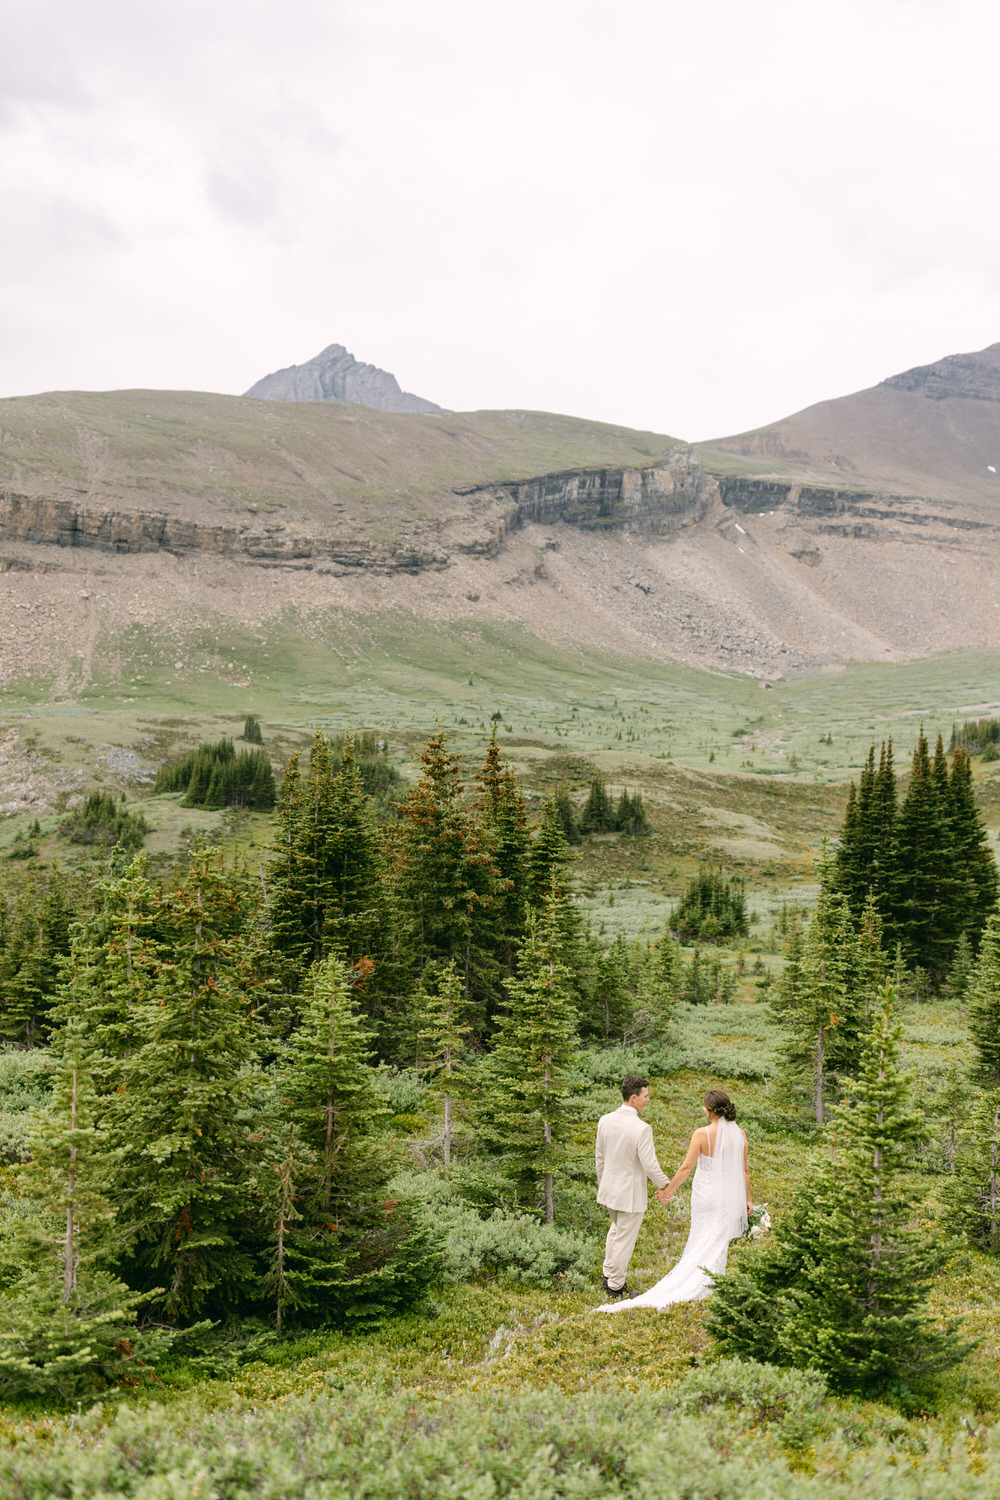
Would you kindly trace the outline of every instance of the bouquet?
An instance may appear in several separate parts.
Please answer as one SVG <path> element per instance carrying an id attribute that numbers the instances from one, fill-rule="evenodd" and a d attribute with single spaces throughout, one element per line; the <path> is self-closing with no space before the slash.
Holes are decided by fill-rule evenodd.
<path id="1" fill-rule="evenodd" d="M 749 1215 L 747 1227 L 742 1238 L 752 1240 L 758 1240 L 770 1231 L 771 1225 L 771 1218 L 766 1204 L 755 1206 Z"/>

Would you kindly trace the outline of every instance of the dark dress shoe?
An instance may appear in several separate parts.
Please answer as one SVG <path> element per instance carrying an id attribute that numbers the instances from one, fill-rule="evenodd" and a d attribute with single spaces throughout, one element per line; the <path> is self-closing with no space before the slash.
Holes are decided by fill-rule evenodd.
<path id="1" fill-rule="evenodd" d="M 605 1289 L 608 1297 L 614 1300 L 632 1297 L 626 1283 L 618 1288 L 613 1288 L 607 1285 L 605 1280 Z"/>

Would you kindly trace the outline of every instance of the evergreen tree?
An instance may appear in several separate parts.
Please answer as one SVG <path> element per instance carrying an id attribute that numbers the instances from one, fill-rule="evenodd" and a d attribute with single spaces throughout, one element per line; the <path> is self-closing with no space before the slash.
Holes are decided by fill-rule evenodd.
<path id="1" fill-rule="evenodd" d="M 564 872 L 569 862 L 570 856 L 560 815 L 553 799 L 548 799 L 543 806 L 540 824 L 530 847 L 527 889 L 527 900 L 535 910 L 542 906 L 554 880 L 561 884 L 565 883 Z"/>
<path id="2" fill-rule="evenodd" d="M 647 993 L 651 1010 L 658 1029 L 662 1034 L 667 1030 L 672 1020 L 681 994 L 683 982 L 683 966 L 680 949 L 670 936 L 669 931 L 666 927 L 651 948 L 651 961 L 647 974 Z"/>
<path id="3" fill-rule="evenodd" d="M 4 1039 L 18 1046 L 32 1048 L 46 1043 L 50 1027 L 50 1012 L 55 1002 L 62 961 L 70 948 L 70 928 L 73 910 L 65 879 L 56 865 L 42 883 L 31 882 L 23 887 L 6 922 L 6 940 L 0 956 L 0 1029 Z"/>
<path id="4" fill-rule="evenodd" d="M 381 839 L 370 799 L 364 794 L 350 738 L 344 742 L 339 768 L 335 771 L 329 742 L 318 732 L 313 744 L 307 777 L 302 778 L 297 755 L 290 758 L 280 792 L 277 812 L 278 840 L 269 878 L 269 913 L 275 946 L 289 964 L 289 984 L 296 986 L 309 966 L 335 952 L 353 962 L 380 951 L 384 910 Z"/>
<path id="5" fill-rule="evenodd" d="M 553 804 L 562 829 L 564 838 L 569 845 L 579 844 L 581 840 L 581 833 L 577 816 L 568 792 L 565 787 L 559 787 L 553 797 Z"/>
<path id="6" fill-rule="evenodd" d="M 508 1010 L 498 1018 L 498 1034 L 487 1075 L 492 1096 L 483 1130 L 485 1140 L 501 1154 L 504 1167 L 514 1177 L 524 1202 L 534 1207 L 540 1188 L 546 1222 L 554 1223 L 554 1178 L 564 1160 L 569 1126 L 569 1102 L 572 1090 L 571 1069 L 575 1054 L 576 1013 L 570 990 L 570 973 L 559 959 L 560 941 L 559 905 L 566 900 L 554 885 L 538 916 L 530 918 L 527 936 L 521 953 L 518 979 L 510 981 Z"/>
<path id="7" fill-rule="evenodd" d="M 468 1092 L 469 1027 L 462 1020 L 465 1008 L 460 976 L 456 972 L 454 963 L 449 963 L 441 973 L 436 988 L 424 1012 L 422 1033 L 425 1044 L 425 1070 L 432 1094 L 441 1102 L 443 1157 L 446 1166 L 451 1163 L 454 1126 L 454 1104 Z"/>
<path id="8" fill-rule="evenodd" d="M 214 744 L 203 744 L 179 761 L 161 768 L 154 785 L 154 792 L 185 792 L 182 805 L 215 808 L 234 806 L 270 810 L 275 804 L 275 787 L 270 758 L 263 750 L 237 751 L 231 739 L 224 738 Z"/>
<path id="9" fill-rule="evenodd" d="M 141 854 L 132 861 L 114 860 L 108 877 L 95 885 L 101 905 L 72 930 L 70 953 L 63 967 L 63 982 L 53 1016 L 64 1021 L 77 1015 L 86 1027 L 92 1072 L 100 1094 L 112 1093 L 120 1081 L 122 1063 L 140 1043 L 139 1019 L 160 965 L 166 930 L 160 893 L 150 880 L 148 855 Z"/>
<path id="10" fill-rule="evenodd" d="M 301 1196 L 301 1184 L 314 1170 L 315 1162 L 300 1146 L 296 1126 L 291 1123 L 283 1133 L 279 1146 L 269 1163 L 265 1179 L 265 1191 L 271 1249 L 263 1282 L 264 1289 L 274 1300 L 276 1332 L 281 1336 L 286 1314 L 300 1308 L 317 1282 L 310 1269 L 309 1258 L 300 1248 L 302 1215 L 297 1206 Z"/>
<path id="11" fill-rule="evenodd" d="M 898 815 L 898 797 L 894 761 L 893 742 L 891 738 L 881 746 L 879 769 L 874 780 L 872 803 L 872 864 L 870 886 L 874 892 L 879 911 L 886 918 L 893 897 L 893 878 L 896 843 L 896 822 Z"/>
<path id="12" fill-rule="evenodd" d="M 876 910 L 884 921 L 890 909 L 893 880 L 893 857 L 896 815 L 896 788 L 892 743 L 882 742 L 878 770 L 875 766 L 875 745 L 870 747 L 857 787 L 852 782 L 832 875 L 834 885 L 846 897 L 853 916 L 859 920 L 870 893 Z"/>
<path id="13" fill-rule="evenodd" d="M 1000 879 L 986 828 L 975 802 L 972 778 L 972 765 L 968 754 L 959 746 L 954 753 L 949 788 L 951 807 L 951 835 L 954 861 L 965 882 L 965 928 L 974 948 L 978 948 L 980 936 L 1000 894 Z"/>
<path id="14" fill-rule="evenodd" d="M 925 1311 L 928 1292 L 950 1249 L 913 1218 L 917 1202 L 904 1177 L 923 1124 L 910 1102 L 911 1080 L 898 1069 L 902 1029 L 894 1013 L 895 993 L 887 981 L 865 1046 L 862 1072 L 837 1114 L 836 1161 L 815 1174 L 761 1249 L 743 1259 L 731 1273 L 716 1283 L 709 1314 L 709 1328 L 726 1353 L 765 1362 L 821 1370 L 841 1389 L 879 1390 L 892 1381 L 911 1383 L 959 1361 L 968 1351 L 951 1327 L 937 1330 Z"/>
<path id="15" fill-rule="evenodd" d="M 606 1043 L 622 1035 L 630 1023 L 634 1010 L 634 999 L 629 990 L 629 967 L 624 943 L 621 937 L 606 945 L 598 945 L 594 966 L 589 1008 L 593 1027 Z"/>
<path id="16" fill-rule="evenodd" d="M 598 773 L 592 780 L 587 801 L 579 819 L 579 826 L 581 833 L 585 834 L 593 832 L 600 833 L 612 830 L 614 819 L 614 808 L 603 779 Z"/>
<path id="17" fill-rule="evenodd" d="M 242 736 L 244 741 L 260 745 L 264 743 L 260 722 L 256 715 L 250 714 L 245 719 Z"/>
<path id="18" fill-rule="evenodd" d="M 421 758 L 423 770 L 419 783 L 404 800 L 396 887 L 402 913 L 408 924 L 411 951 L 419 973 L 431 962 L 455 962 L 463 980 L 466 999 L 475 1002 L 477 1023 L 483 1025 L 500 977 L 496 955 L 500 947 L 498 916 L 503 895 L 495 859 L 493 834 L 463 804 L 458 759 L 448 751 L 446 736 L 440 731 L 429 740 Z"/>
<path id="19" fill-rule="evenodd" d="M 647 833 L 649 829 L 641 793 L 628 794 L 627 789 L 623 788 L 615 811 L 613 823 L 615 830 L 633 835 L 639 835 Z"/>
<path id="20" fill-rule="evenodd" d="M 875 891 L 870 888 L 862 907 L 858 932 L 859 954 L 859 981 L 864 1010 L 864 1024 L 866 1028 L 870 1023 L 872 1005 L 885 980 L 888 968 L 888 962 L 884 946 L 884 923 L 878 908 Z"/>
<path id="21" fill-rule="evenodd" d="M 926 970 L 935 984 L 943 978 L 963 924 L 961 881 L 956 876 L 950 826 L 950 812 L 942 753 L 931 762 L 926 738 L 921 731 L 913 757 L 910 784 L 896 820 L 893 854 L 893 878 L 891 894 L 891 930 L 901 943 L 906 964 Z"/>
<path id="22" fill-rule="evenodd" d="M 144 1300 L 99 1264 L 107 1255 L 111 1211 L 103 1190 L 106 1173 L 106 1140 L 95 1124 L 98 1106 L 89 1070 L 85 1031 L 81 1020 L 72 1018 L 57 1039 L 59 1060 L 51 1106 L 33 1119 L 30 1138 L 31 1160 L 21 1171 L 21 1192 L 36 1208 L 36 1216 L 24 1219 L 4 1248 L 4 1257 L 16 1274 L 0 1303 L 0 1383 L 19 1394 L 39 1394 L 55 1391 L 67 1398 L 127 1377 L 133 1383 L 167 1348 L 173 1336 L 162 1331 L 137 1332 L 136 1307 Z"/>
<path id="23" fill-rule="evenodd" d="M 841 1081 L 857 1070 L 865 1018 L 862 955 L 846 898 L 832 889 L 832 870 L 828 862 L 821 866 L 820 892 L 813 917 L 801 946 L 801 956 L 791 954 L 775 1003 L 787 1035 L 783 1053 L 791 1078 L 806 1088 L 816 1123 L 824 1123 L 828 1102 Z"/>
<path id="24" fill-rule="evenodd" d="M 785 934 L 784 954 L 785 962 L 778 981 L 770 995 L 770 1009 L 778 1024 L 784 1026 L 787 1018 L 791 1018 L 791 1024 L 796 1024 L 805 1007 L 803 959 L 804 951 L 804 934 L 802 922 L 798 912 L 783 913 Z"/>
<path id="25" fill-rule="evenodd" d="M 166 1282 L 163 1305 L 170 1318 L 187 1318 L 207 1304 L 231 1305 L 252 1270 L 240 1237 L 247 1200 L 247 1129 L 243 1118 L 251 1082 L 248 1067 L 255 1055 L 255 1040 L 245 1013 L 243 998 L 232 983 L 232 948 L 239 938 L 219 936 L 239 919 L 240 890 L 200 852 L 186 881 L 173 893 L 164 912 L 165 953 L 135 1021 L 141 1044 L 121 1063 L 120 1084 L 107 1100 L 107 1117 L 115 1160 L 110 1192 L 127 1255 L 125 1271 L 145 1288 Z"/>
<path id="26" fill-rule="evenodd" d="M 939 1126 L 936 1143 L 943 1170 L 953 1176 L 957 1170 L 960 1136 L 967 1116 L 970 1093 L 969 1083 L 964 1071 L 956 1064 L 951 1064 L 945 1069 L 941 1083 L 934 1099 L 934 1110 Z"/>
<path id="27" fill-rule="evenodd" d="M 1000 1254 L 1000 1089 L 994 1088 L 975 1102 L 965 1128 L 960 1134 L 960 1144 L 957 1156 L 950 1217 L 955 1227 L 965 1234 L 971 1244 L 994 1255 Z"/>
<path id="28" fill-rule="evenodd" d="M 1000 912 L 994 911 L 990 917 L 982 936 L 979 954 L 968 981 L 967 998 L 969 1030 L 977 1056 L 975 1077 L 990 1089 L 1000 1088 Z"/>
<path id="29" fill-rule="evenodd" d="M 504 760 L 496 738 L 495 724 L 485 760 L 477 778 L 478 796 L 473 809 L 490 840 L 498 877 L 496 917 L 500 940 L 500 958 L 506 974 L 514 973 L 517 951 L 523 934 L 530 894 L 529 852 L 531 845 L 526 806 L 514 773 Z"/>
<path id="30" fill-rule="evenodd" d="M 141 812 L 129 810 L 124 803 L 124 796 L 119 803 L 111 793 L 96 791 L 83 803 L 59 823 L 59 832 L 74 843 L 103 845 L 107 847 L 118 845 L 128 853 L 141 848 L 150 827 Z"/>
<path id="31" fill-rule="evenodd" d="M 943 996 L 952 1006 L 959 1007 L 965 1004 L 967 994 L 975 963 L 975 956 L 972 942 L 967 932 L 963 932 L 959 938 L 943 989 Z"/>
<path id="32" fill-rule="evenodd" d="M 383 1110 L 377 1105 L 369 1060 L 373 1037 L 356 1010 L 348 970 L 344 962 L 334 955 L 312 968 L 305 990 L 300 1025 L 291 1037 L 277 1075 L 284 1119 L 295 1126 L 303 1145 L 315 1155 L 316 1168 L 308 1199 L 317 1216 L 341 1222 L 370 1208 L 368 1200 L 383 1184 L 384 1161 L 374 1142 L 373 1130 Z"/>
<path id="33" fill-rule="evenodd" d="M 272 1256 L 269 1285 L 277 1292 L 283 1283 L 286 1306 L 295 1299 L 304 1311 L 323 1321 L 371 1319 L 408 1306 L 421 1295 L 437 1270 L 436 1252 L 404 1207 L 383 1202 L 392 1162 L 374 1132 L 385 1109 L 379 1103 L 368 1059 L 372 1037 L 354 1006 L 349 973 L 342 961 L 332 956 L 312 969 L 305 990 L 301 1024 L 292 1037 L 276 1074 L 283 1125 L 294 1125 L 300 1145 L 300 1165 L 287 1165 L 288 1180 L 277 1196 L 277 1204 L 294 1202 L 301 1224 L 284 1209 L 281 1274 Z M 272 1234 L 276 1236 L 279 1217 L 272 1217 Z"/>
<path id="34" fill-rule="evenodd" d="M 724 941 L 747 936 L 749 929 L 743 880 L 736 878 L 726 878 L 719 869 L 704 866 L 689 883 L 670 919 L 671 930 L 683 940 Z"/>

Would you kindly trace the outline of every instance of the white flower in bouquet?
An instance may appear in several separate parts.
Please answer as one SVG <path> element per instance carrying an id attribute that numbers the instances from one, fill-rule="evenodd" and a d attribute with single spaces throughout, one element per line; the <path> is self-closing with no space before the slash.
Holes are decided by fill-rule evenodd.
<path id="1" fill-rule="evenodd" d="M 748 1218 L 748 1225 L 743 1238 L 758 1240 L 770 1231 L 771 1225 L 771 1217 L 766 1204 L 755 1206 Z"/>

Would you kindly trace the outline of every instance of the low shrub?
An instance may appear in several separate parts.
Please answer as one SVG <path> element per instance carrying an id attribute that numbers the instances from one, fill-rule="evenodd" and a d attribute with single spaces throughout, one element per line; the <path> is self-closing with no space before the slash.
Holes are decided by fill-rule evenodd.
<path id="1" fill-rule="evenodd" d="M 419 1117 L 426 1111 L 430 1092 L 413 1069 L 392 1067 L 383 1063 L 374 1072 L 374 1081 L 382 1102 L 393 1116 Z"/>
<path id="2" fill-rule="evenodd" d="M 739 1413 L 741 1420 L 751 1426 L 775 1426 L 787 1447 L 801 1448 L 821 1429 L 824 1403 L 828 1393 L 825 1379 L 817 1372 L 781 1368 L 752 1361 L 725 1359 L 694 1370 L 672 1394 L 678 1411 L 693 1414 L 705 1413 L 711 1410 L 728 1409 Z"/>
<path id="3" fill-rule="evenodd" d="M 452 1204 L 438 1211 L 437 1226 L 443 1237 L 445 1277 L 458 1282 L 482 1275 L 503 1278 L 525 1286 L 543 1287 L 555 1284 L 582 1290 L 594 1281 L 595 1242 L 527 1216 L 496 1211 L 486 1220 L 466 1205 Z"/>
<path id="4" fill-rule="evenodd" d="M 857 1500 L 858 1496 L 891 1496 L 894 1500 L 990 1500 L 1000 1487 L 1000 1450 L 990 1433 L 982 1441 L 951 1443 L 928 1434 L 925 1450 L 901 1458 L 898 1444 L 885 1438 L 859 1450 L 842 1441 L 815 1472 L 797 1456 L 792 1463 L 773 1442 L 748 1444 L 742 1412 L 724 1404 L 692 1413 L 673 1406 L 665 1393 L 598 1388 L 567 1397 L 553 1390 L 520 1393 L 494 1389 L 455 1398 L 430 1399 L 428 1393 L 359 1388 L 332 1369 L 319 1390 L 267 1404 L 241 1402 L 208 1411 L 196 1400 L 118 1409 L 113 1421 L 99 1408 L 57 1426 L 47 1422 L 0 1449 L 0 1491 L 15 1500 L 73 1496 L 73 1500 L 145 1500 L 219 1495 L 234 1500 L 296 1495 L 306 1500 L 382 1500 L 492 1497 L 496 1500 L 546 1500 L 559 1495 L 582 1500 L 654 1500 Z"/>
<path id="5" fill-rule="evenodd" d="M 40 1049 L 27 1050 L 7 1049 L 0 1052 L 0 1166 L 29 1160 L 28 1125 L 30 1112 L 45 1105 L 48 1099 L 54 1070 L 46 1052 Z"/>

